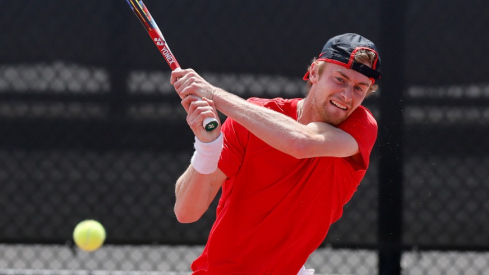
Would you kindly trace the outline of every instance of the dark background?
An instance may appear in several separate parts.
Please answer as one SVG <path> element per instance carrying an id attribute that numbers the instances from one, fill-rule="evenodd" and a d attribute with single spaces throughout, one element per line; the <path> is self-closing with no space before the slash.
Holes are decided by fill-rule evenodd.
<path id="1" fill-rule="evenodd" d="M 351 249 L 370 249 L 379 252 L 379 274 L 396 274 L 403 251 L 489 251 L 488 153 L 489 115 L 488 46 L 489 6 L 488 1 L 299 1 L 163 1 L 146 0 L 146 4 L 182 67 L 194 68 L 211 82 L 243 97 L 302 97 L 305 90 L 301 79 L 312 58 L 318 54 L 328 38 L 341 33 L 356 32 L 375 42 L 381 53 L 384 79 L 380 83 L 380 91 L 364 102 L 379 121 L 379 138 L 371 158 L 371 167 L 354 197 L 346 207 L 343 218 L 332 227 L 325 242 L 328 246 Z M 173 214 L 175 181 L 188 165 L 193 149 L 193 136 L 185 122 L 185 113 L 169 82 L 169 68 L 124 0 L 16 1 L 0 0 L 0 210 L 0 242 L 10 244 L 63 244 L 70 240 L 73 227 L 82 219 L 93 218 L 102 221 L 108 232 L 107 244 L 204 244 L 214 217 L 214 207 L 196 224 L 179 225 Z"/>

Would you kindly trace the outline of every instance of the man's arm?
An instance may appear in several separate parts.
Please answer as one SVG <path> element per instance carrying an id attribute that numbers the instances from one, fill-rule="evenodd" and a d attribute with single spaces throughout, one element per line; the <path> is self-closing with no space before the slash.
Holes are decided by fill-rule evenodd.
<path id="1" fill-rule="evenodd" d="M 179 222 L 186 223 L 196 222 L 206 211 L 216 196 L 220 188 L 226 179 L 226 175 L 218 168 L 213 174 L 201 174 L 198 172 L 190 165 L 187 170 L 183 173 L 177 181 L 175 190 L 176 198 L 176 202 L 174 207 L 174 211 Z"/>
<path id="2" fill-rule="evenodd" d="M 316 122 L 304 125 L 287 116 L 269 109 L 251 103 L 235 95 L 213 86 L 207 82 L 191 69 L 175 71 L 173 71 L 171 81 L 180 97 L 184 98 L 189 95 L 195 95 L 213 100 L 215 107 L 224 114 L 242 125 L 259 138 L 271 146 L 283 152 L 298 158 L 306 158 L 320 156 L 345 157 L 355 155 L 359 150 L 358 144 L 352 136 L 344 131 L 326 123 Z"/>
<path id="3" fill-rule="evenodd" d="M 357 153 L 359 149 L 357 142 L 351 135 L 340 129 L 329 124 L 320 122 L 315 122 L 304 125 L 285 115 L 264 107 L 253 104 L 233 94 L 227 92 L 221 89 L 216 89 L 213 96 L 216 108 L 242 125 L 259 138 L 276 149 L 298 158 L 307 158 L 320 156 L 343 157 L 351 156 Z"/>
<path id="4" fill-rule="evenodd" d="M 220 169 L 216 168 L 220 153 L 222 144 L 218 141 L 222 134 L 220 132 L 221 127 L 220 122 L 216 129 L 212 131 L 207 131 L 203 128 L 202 123 L 205 118 L 210 117 L 219 118 L 212 101 L 206 100 L 200 100 L 194 96 L 186 96 L 181 103 L 187 113 L 187 122 L 196 137 L 196 148 L 200 142 L 200 147 L 204 155 L 194 154 L 193 162 L 177 181 L 175 189 L 176 199 L 174 210 L 177 220 L 183 223 L 189 223 L 197 221 L 206 211 L 218 192 L 227 177 Z M 205 147 L 210 150 L 208 146 L 213 143 L 211 151 L 206 151 Z M 198 170 L 203 172 L 199 174 Z"/>

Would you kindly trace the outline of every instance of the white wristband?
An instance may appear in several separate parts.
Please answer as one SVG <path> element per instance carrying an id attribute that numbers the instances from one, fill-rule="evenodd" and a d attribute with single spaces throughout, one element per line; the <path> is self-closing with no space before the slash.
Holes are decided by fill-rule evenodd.
<path id="1" fill-rule="evenodd" d="M 223 136 L 222 131 L 218 138 L 212 142 L 206 143 L 201 142 L 196 136 L 194 145 L 195 151 L 191 159 L 191 163 L 194 169 L 198 172 L 202 174 L 211 174 L 217 169 L 223 144 Z"/>

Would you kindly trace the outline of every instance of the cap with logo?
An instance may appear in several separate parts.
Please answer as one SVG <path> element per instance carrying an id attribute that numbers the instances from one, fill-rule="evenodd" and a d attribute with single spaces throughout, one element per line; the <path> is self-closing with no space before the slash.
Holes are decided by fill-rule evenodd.
<path id="1" fill-rule="evenodd" d="M 341 34 L 328 40 L 317 59 L 319 61 L 324 61 L 340 65 L 347 68 L 352 69 L 370 78 L 374 84 L 376 79 L 377 80 L 381 79 L 382 75 L 379 70 L 380 68 L 380 57 L 376 47 L 373 42 L 360 35 L 352 33 Z M 360 50 L 365 50 L 374 52 L 376 57 L 371 67 L 355 61 L 355 54 Z M 303 79 L 308 81 L 309 77 L 309 72 L 307 72 Z"/>

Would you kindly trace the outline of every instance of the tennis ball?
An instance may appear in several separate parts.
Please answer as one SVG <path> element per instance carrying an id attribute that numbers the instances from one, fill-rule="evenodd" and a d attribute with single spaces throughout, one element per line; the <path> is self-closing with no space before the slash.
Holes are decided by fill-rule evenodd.
<path id="1" fill-rule="evenodd" d="M 88 252 L 94 251 L 101 247 L 105 240 L 106 234 L 104 227 L 98 222 L 94 220 L 84 220 L 77 225 L 74 230 L 73 234 L 73 238 L 77 246 L 81 249 Z"/>

